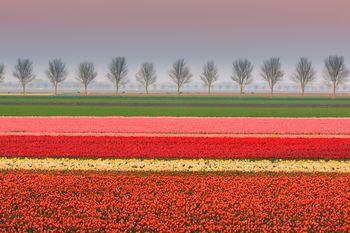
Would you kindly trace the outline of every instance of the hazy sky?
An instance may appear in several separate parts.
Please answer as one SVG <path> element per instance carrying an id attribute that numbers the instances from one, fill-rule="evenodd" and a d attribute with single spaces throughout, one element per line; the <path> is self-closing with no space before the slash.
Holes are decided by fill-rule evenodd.
<path id="1" fill-rule="evenodd" d="M 340 54 L 350 58 L 350 0 L 173 0 L 1 0 L 0 11 L 0 62 L 6 63 L 10 70 L 17 57 L 32 58 L 38 71 L 38 76 L 42 75 L 48 59 L 58 57 L 64 59 L 72 69 L 71 76 L 75 75 L 75 66 L 82 61 L 93 61 L 98 65 L 102 79 L 105 75 L 105 65 L 113 56 L 127 56 L 130 68 L 130 76 L 134 77 L 135 66 L 144 61 L 154 61 L 159 71 L 160 80 L 167 80 L 166 74 L 172 62 L 178 58 L 186 58 L 193 68 L 194 74 L 198 76 L 202 63 L 209 59 L 213 59 L 218 63 L 223 79 L 228 78 L 233 60 L 242 57 L 250 58 L 255 64 L 257 75 L 262 60 L 271 56 L 280 56 L 286 70 L 293 68 L 299 56 L 307 56 L 312 59 L 317 67 L 321 67 L 323 59 L 330 54 Z"/>

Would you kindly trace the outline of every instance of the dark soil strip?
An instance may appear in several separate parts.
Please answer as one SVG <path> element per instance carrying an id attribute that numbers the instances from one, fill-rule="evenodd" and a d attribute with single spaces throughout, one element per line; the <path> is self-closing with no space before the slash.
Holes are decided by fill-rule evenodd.
<path id="1" fill-rule="evenodd" d="M 30 103 L 6 103 L 2 102 L 4 103 L 0 103 L 0 107 L 3 106 L 85 106 L 89 107 L 90 106 L 95 107 L 99 106 L 112 107 L 172 107 L 176 108 L 187 107 L 211 107 L 216 108 L 214 107 L 227 108 L 350 108 L 350 104 L 211 104 L 213 103 L 207 104 L 174 104 L 168 103 L 164 104 L 154 103 L 73 103 L 54 103 L 50 102 Z"/>

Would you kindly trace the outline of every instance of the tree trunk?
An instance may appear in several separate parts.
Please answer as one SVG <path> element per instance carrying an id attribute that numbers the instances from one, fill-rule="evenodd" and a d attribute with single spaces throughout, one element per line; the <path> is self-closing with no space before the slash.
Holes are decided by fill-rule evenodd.
<path id="1" fill-rule="evenodd" d="M 272 97 L 274 93 L 274 87 L 271 87 L 270 97 Z"/>
<path id="2" fill-rule="evenodd" d="M 333 83 L 333 98 L 335 98 L 336 94 L 336 85 L 337 84 Z"/>
<path id="3" fill-rule="evenodd" d="M 178 84 L 177 90 L 177 94 L 180 95 L 180 86 Z"/>
<path id="4" fill-rule="evenodd" d="M 208 95 L 211 95 L 211 85 L 208 85 Z"/>
<path id="5" fill-rule="evenodd" d="M 55 84 L 55 85 L 54 89 L 55 87 L 54 94 L 57 95 L 57 84 Z"/>
<path id="6" fill-rule="evenodd" d="M 303 86 L 301 86 L 301 96 L 304 96 L 305 91 L 305 87 Z"/>
<path id="7" fill-rule="evenodd" d="M 22 84 L 22 87 L 23 91 L 22 89 L 22 93 L 25 97 L 26 93 L 26 85 L 24 84 Z"/>
<path id="8" fill-rule="evenodd" d="M 244 85 L 240 84 L 240 95 L 243 95 L 243 86 Z"/>
<path id="9" fill-rule="evenodd" d="M 149 91 L 148 93 L 148 85 L 145 86 L 146 91 L 146 95 L 148 95 Z"/>
<path id="10" fill-rule="evenodd" d="M 87 89 L 87 85 L 84 85 L 85 91 L 84 90 L 84 95 L 87 96 L 88 94 Z"/>
<path id="11" fill-rule="evenodd" d="M 119 83 L 118 85 L 117 83 L 116 88 L 115 96 L 118 96 L 119 90 Z"/>

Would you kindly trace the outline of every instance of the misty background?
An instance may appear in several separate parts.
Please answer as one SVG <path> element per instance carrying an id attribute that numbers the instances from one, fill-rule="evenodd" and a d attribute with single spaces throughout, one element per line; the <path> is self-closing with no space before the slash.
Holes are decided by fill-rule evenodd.
<path id="1" fill-rule="evenodd" d="M 60 85 L 60 91 L 82 91 L 82 85 L 75 80 L 78 63 L 86 61 L 95 62 L 99 77 L 89 87 L 89 91 L 114 91 L 113 86 L 106 77 L 108 65 L 115 56 L 123 56 L 127 58 L 129 70 L 129 83 L 120 90 L 130 92 L 143 92 L 143 88 L 136 83 L 135 75 L 140 64 L 147 61 L 155 63 L 158 78 L 157 83 L 151 90 L 170 92 L 176 91 L 176 87 L 170 80 L 168 73 L 173 62 L 179 58 L 185 58 L 191 69 L 193 76 L 191 84 L 186 86 L 183 91 L 205 92 L 206 90 L 199 78 L 203 64 L 209 60 L 214 60 L 219 67 L 219 81 L 214 85 L 213 92 L 238 92 L 238 86 L 230 79 L 233 61 L 240 58 L 248 58 L 254 65 L 253 77 L 254 82 L 246 87 L 246 92 L 268 92 L 269 88 L 260 75 L 260 68 L 263 61 L 273 56 L 280 57 L 285 74 L 284 81 L 276 86 L 276 92 L 299 92 L 299 86 L 290 80 L 299 57 L 306 56 L 311 60 L 317 73 L 317 80 L 306 88 L 306 92 L 331 92 L 323 81 L 324 59 L 329 55 L 337 54 L 345 57 L 348 67 L 350 67 L 350 33 L 348 29 L 350 20 L 350 2 L 346 0 L 288 0 L 284 1 L 274 0 L 219 0 L 215 1 L 199 0 L 149 0 L 145 1 L 133 0 L 33 0 L 29 1 L 15 0 L 2 0 L 0 11 L 0 62 L 5 64 L 5 81 L 0 86 L 0 91 L 21 91 L 20 85 L 11 74 L 17 58 L 28 58 L 33 61 L 37 79 L 27 86 L 29 91 L 47 91 L 53 89 L 45 75 L 49 59 L 60 58 L 67 64 L 69 72 L 67 80 Z M 350 91 L 350 82 L 338 89 L 339 92 Z"/>

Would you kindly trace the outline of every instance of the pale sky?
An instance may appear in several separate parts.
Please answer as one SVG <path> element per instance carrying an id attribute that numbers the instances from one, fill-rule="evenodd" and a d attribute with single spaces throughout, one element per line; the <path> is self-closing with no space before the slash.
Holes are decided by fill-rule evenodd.
<path id="1" fill-rule="evenodd" d="M 44 79 L 44 71 L 50 58 L 62 58 L 70 69 L 70 79 L 73 80 L 78 62 L 93 61 L 98 67 L 100 80 L 105 80 L 106 67 L 111 59 L 116 56 L 126 56 L 129 62 L 130 77 L 133 81 L 137 65 L 145 61 L 150 61 L 156 64 L 160 82 L 168 82 L 167 72 L 175 58 L 185 58 L 192 67 L 194 78 L 198 78 L 202 64 L 208 60 L 215 60 L 220 69 L 221 80 L 229 81 L 232 61 L 241 57 L 250 59 L 255 65 L 255 78 L 260 81 L 259 72 L 262 60 L 274 56 L 279 56 L 287 73 L 291 72 L 300 56 L 307 56 L 313 61 L 320 76 L 325 56 L 333 54 L 343 55 L 346 59 L 350 58 L 350 23 L 350 1 L 346 0 L 219 0 L 212 1 L 202 0 L 51 0 L 2 0 L 0 10 L 0 62 L 6 64 L 8 78 L 11 78 L 13 65 L 18 57 L 33 59 L 39 78 Z"/>

